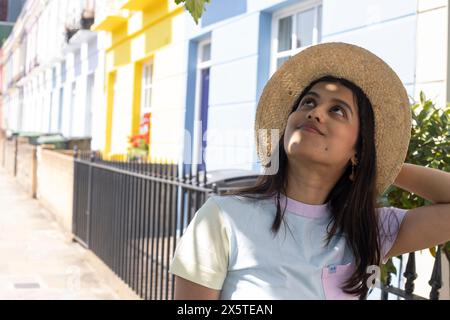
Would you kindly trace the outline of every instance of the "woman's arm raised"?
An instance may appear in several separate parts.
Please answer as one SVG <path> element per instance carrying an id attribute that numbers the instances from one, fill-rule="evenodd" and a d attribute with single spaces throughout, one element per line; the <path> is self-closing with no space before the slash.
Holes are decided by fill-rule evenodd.
<path id="1" fill-rule="evenodd" d="M 404 218 L 397 236 L 396 240 L 387 255 L 389 257 L 397 256 L 401 254 L 407 253 L 432 247 L 450 240 L 450 173 L 436 169 L 405 163 L 395 181 L 394 185 L 409 192 L 414 193 L 423 198 L 435 203 L 435 204 L 420 207 L 408 210 Z"/>

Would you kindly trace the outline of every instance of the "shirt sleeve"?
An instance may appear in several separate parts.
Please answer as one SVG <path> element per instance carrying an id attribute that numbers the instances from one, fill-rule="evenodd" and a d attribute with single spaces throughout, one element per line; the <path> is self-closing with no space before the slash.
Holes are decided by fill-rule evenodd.
<path id="1" fill-rule="evenodd" d="M 229 248 L 229 234 L 224 222 L 224 219 L 216 202 L 210 197 L 198 210 L 182 236 L 177 246 L 171 263 L 169 268 L 169 272 L 178 276 L 207 287 L 218 290 L 221 289 L 228 270 Z"/>
<path id="2" fill-rule="evenodd" d="M 386 255 L 392 247 L 397 237 L 400 227 L 405 215 L 408 210 L 390 206 L 392 207 L 386 207 L 378 208 L 379 216 L 379 220 L 380 244 L 380 248 L 382 260 L 382 264 L 385 264 L 388 260 Z"/>

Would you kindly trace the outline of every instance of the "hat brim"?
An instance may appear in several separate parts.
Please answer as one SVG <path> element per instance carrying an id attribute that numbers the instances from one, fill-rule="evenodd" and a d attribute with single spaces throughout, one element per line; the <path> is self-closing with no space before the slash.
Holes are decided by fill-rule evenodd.
<path id="1" fill-rule="evenodd" d="M 378 195 L 382 194 L 394 181 L 401 169 L 406 157 L 411 135 L 411 110 L 407 93 L 402 82 L 392 68 L 376 55 L 365 49 L 355 45 L 339 42 L 330 42 L 308 47 L 289 59 L 274 73 L 265 86 L 258 104 L 255 119 L 255 140 L 257 144 L 257 153 L 262 165 L 267 166 L 270 160 L 274 147 L 270 142 L 270 133 L 262 142 L 258 137 L 259 130 L 278 129 L 280 136 L 284 132 L 288 117 L 296 100 L 302 91 L 313 81 L 324 76 L 329 75 L 347 79 L 360 87 L 369 99 L 373 108 L 375 127 L 376 168 L 377 176 L 376 187 Z"/>

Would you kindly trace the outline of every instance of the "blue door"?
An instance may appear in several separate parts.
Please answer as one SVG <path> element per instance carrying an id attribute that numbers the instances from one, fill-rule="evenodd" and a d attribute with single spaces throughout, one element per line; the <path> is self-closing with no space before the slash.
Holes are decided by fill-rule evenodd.
<path id="1" fill-rule="evenodd" d="M 200 96 L 201 94 L 200 107 L 200 118 L 202 129 L 202 134 L 201 138 L 202 140 L 201 144 L 202 148 L 202 159 L 199 165 L 198 170 L 200 171 L 205 170 L 205 161 L 204 156 L 206 148 L 207 143 L 206 139 L 204 139 L 207 128 L 208 111 L 209 103 L 208 105 L 209 91 L 209 77 L 210 69 L 206 68 L 201 70 L 201 91 Z"/>

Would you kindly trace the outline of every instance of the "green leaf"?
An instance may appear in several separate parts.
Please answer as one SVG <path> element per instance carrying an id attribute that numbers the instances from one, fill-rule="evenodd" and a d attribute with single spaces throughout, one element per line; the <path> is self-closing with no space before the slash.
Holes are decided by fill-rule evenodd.
<path id="1" fill-rule="evenodd" d="M 427 100 L 424 92 L 420 92 L 420 102 L 411 105 L 412 117 L 411 137 L 405 162 L 433 168 L 445 171 L 450 173 L 450 128 L 449 124 L 450 112 L 450 102 L 441 108 L 437 107 L 432 100 Z M 405 191 L 399 188 L 389 188 L 385 194 L 389 206 L 399 207 L 409 209 L 425 205 L 426 201 L 418 196 Z"/>
<path id="2" fill-rule="evenodd" d="M 450 241 L 448 241 L 448 242 L 444 244 L 443 249 L 443 251 L 446 255 L 448 259 L 450 256 Z M 450 258 L 449 261 L 450 263 Z"/>
<path id="3" fill-rule="evenodd" d="M 420 91 L 420 102 L 422 105 L 425 101 L 426 100 L 425 95 L 423 91 Z"/>
<path id="4" fill-rule="evenodd" d="M 205 10 L 205 5 L 206 3 L 210 3 L 211 0 L 175 0 L 175 3 L 178 4 L 184 2 L 185 7 L 190 13 L 194 20 L 197 25 L 200 18 Z"/>
<path id="5" fill-rule="evenodd" d="M 380 281 L 385 285 L 387 285 L 387 281 L 389 274 L 396 274 L 397 272 L 397 270 L 392 261 L 392 258 L 390 258 L 385 265 L 381 265 L 381 270 Z"/>

